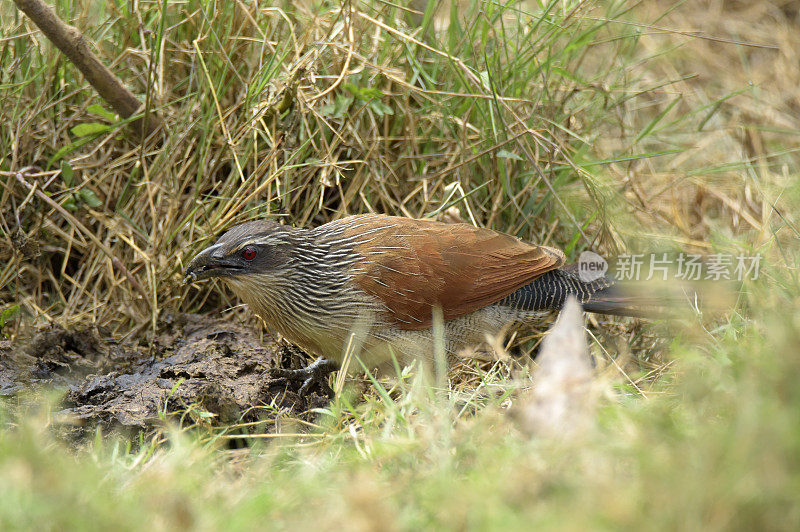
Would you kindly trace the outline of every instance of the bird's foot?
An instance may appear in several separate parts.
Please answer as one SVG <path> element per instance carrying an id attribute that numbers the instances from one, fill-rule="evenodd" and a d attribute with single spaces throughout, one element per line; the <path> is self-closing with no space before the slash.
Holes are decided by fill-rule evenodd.
<path id="1" fill-rule="evenodd" d="M 335 361 L 320 358 L 315 361 L 304 368 L 296 369 L 290 369 L 276 368 L 270 371 L 271 375 L 287 382 L 297 382 L 301 380 L 302 384 L 298 392 L 300 396 L 305 396 L 315 389 L 318 389 L 320 393 L 329 397 L 333 397 L 334 393 L 327 381 L 327 376 L 340 368 Z"/>

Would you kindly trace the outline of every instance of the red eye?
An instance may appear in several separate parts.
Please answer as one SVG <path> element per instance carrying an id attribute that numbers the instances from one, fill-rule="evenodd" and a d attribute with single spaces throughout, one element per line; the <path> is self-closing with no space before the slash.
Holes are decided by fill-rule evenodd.
<path id="1" fill-rule="evenodd" d="M 248 246 L 244 248 L 242 252 L 242 256 L 245 260 L 249 261 L 253 260 L 256 256 L 257 252 L 256 248 L 252 246 Z"/>

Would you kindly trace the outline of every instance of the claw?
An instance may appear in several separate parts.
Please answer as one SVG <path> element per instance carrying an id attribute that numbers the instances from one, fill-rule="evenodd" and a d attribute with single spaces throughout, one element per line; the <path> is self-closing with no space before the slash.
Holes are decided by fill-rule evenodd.
<path id="1" fill-rule="evenodd" d="M 302 381 L 302 384 L 298 392 L 300 396 L 304 396 L 308 394 L 316 388 L 324 395 L 329 397 L 333 397 L 334 393 L 327 381 L 327 377 L 330 373 L 339 369 L 338 364 L 334 361 L 320 358 L 304 368 L 296 369 L 293 370 L 289 369 L 276 368 L 269 371 L 274 376 L 287 381 Z"/>

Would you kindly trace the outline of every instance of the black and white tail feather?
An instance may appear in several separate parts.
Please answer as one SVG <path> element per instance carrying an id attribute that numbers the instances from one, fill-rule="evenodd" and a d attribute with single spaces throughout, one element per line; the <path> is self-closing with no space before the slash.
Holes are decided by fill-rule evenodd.
<path id="1" fill-rule="evenodd" d="M 585 311 L 603 314 L 640 317 L 656 317 L 664 311 L 665 301 L 656 298 L 631 295 L 613 278 L 606 276 L 590 281 L 582 281 L 574 265 L 547 272 L 530 283 L 507 296 L 502 303 L 520 310 L 560 310 L 570 294 L 576 297 Z"/>

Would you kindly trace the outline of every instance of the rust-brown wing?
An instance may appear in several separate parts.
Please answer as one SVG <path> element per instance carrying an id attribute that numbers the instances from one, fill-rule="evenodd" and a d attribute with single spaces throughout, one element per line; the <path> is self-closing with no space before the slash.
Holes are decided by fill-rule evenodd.
<path id="1" fill-rule="evenodd" d="M 418 329 L 432 326 L 432 307 L 441 307 L 444 319 L 456 318 L 497 302 L 542 274 L 563 265 L 564 257 L 559 250 L 530 244 L 512 236 L 464 224 L 446 224 L 432 221 L 373 215 L 344 219 L 346 237 L 361 234 L 365 236 L 354 249 L 363 258 L 352 268 L 356 284 L 366 292 L 380 299 L 387 306 L 391 318 L 403 329 Z"/>

